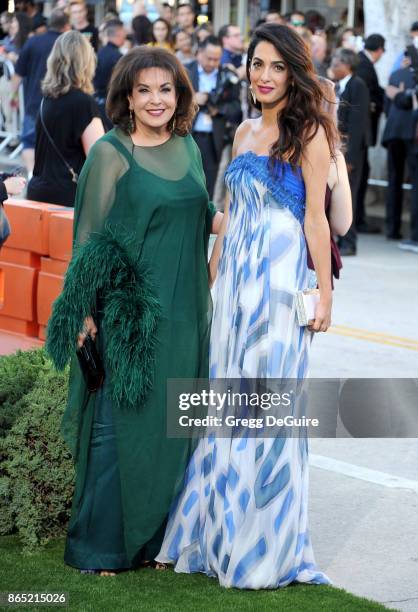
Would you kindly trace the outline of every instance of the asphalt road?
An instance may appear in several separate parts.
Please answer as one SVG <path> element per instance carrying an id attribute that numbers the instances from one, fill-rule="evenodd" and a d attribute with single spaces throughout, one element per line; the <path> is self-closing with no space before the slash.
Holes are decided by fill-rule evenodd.
<path id="1" fill-rule="evenodd" d="M 310 527 L 317 563 L 337 585 L 355 594 L 376 600 L 392 608 L 410 612 L 418 610 L 418 438 L 372 438 L 352 439 L 339 422 L 341 439 L 310 439 Z M 418 379 L 418 255 L 400 251 L 395 243 L 387 241 L 381 236 L 360 236 L 358 256 L 344 259 L 341 279 L 336 284 L 334 300 L 333 325 L 329 332 L 315 337 L 311 353 L 311 376 L 337 378 Z M 394 408 L 402 410 L 401 398 Z M 418 396 L 416 396 L 416 412 L 418 420 Z"/>

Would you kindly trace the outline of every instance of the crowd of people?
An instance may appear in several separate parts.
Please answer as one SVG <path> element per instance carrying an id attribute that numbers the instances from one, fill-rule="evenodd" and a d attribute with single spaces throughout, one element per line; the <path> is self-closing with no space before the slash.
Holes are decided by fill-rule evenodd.
<path id="1" fill-rule="evenodd" d="M 227 24 L 215 32 L 210 22 L 197 25 L 195 12 L 189 3 L 180 3 L 176 9 L 166 3 L 156 2 L 160 15 L 153 23 L 149 20 L 141 2 L 137 3 L 137 12 L 128 28 L 114 11 L 106 15 L 98 29 L 90 22 L 87 5 L 81 0 L 59 0 L 48 21 L 42 16 L 33 0 L 20 0 L 14 14 L 3 13 L 0 20 L 4 35 L 1 48 L 2 56 L 14 63 L 14 75 L 6 92 L 3 77 L 0 89 L 4 121 L 10 118 L 10 108 L 16 108 L 19 86 L 23 80 L 24 112 L 21 134 L 22 154 L 30 177 L 29 194 L 42 200 L 72 205 L 75 193 L 74 174 L 78 176 L 91 144 L 113 125 L 106 112 L 106 101 L 111 74 L 116 64 L 132 47 L 144 45 L 166 49 L 173 53 L 187 69 L 194 89 L 199 110 L 191 131 L 201 151 L 208 191 L 219 210 L 223 210 L 225 198 L 224 173 L 230 160 L 233 136 L 243 118 L 257 115 L 257 110 L 249 108 L 246 72 L 247 49 L 243 33 L 237 25 Z M 418 252 L 418 225 L 417 148 L 415 134 L 417 107 L 416 89 L 418 69 L 413 50 L 418 48 L 418 21 L 411 25 L 409 51 L 399 50 L 386 91 L 380 86 L 375 67 L 385 50 L 385 38 L 375 33 L 363 40 L 361 32 L 343 25 L 328 27 L 323 17 L 316 11 L 294 12 L 284 16 L 272 10 L 260 22 L 285 24 L 299 34 L 307 45 L 318 76 L 334 82 L 336 99 L 334 104 L 340 131 L 343 136 L 353 203 L 353 224 L 346 236 L 338 238 L 340 251 L 344 256 L 357 254 L 357 233 L 379 233 L 381 228 L 367 220 L 366 197 L 369 175 L 368 148 L 379 144 L 379 123 L 382 113 L 386 113 L 386 126 L 380 143 L 387 148 L 389 186 L 386 191 L 386 237 L 391 240 L 400 240 L 400 248 Z M 87 70 L 80 88 L 80 75 L 75 72 L 80 66 L 80 58 L 68 54 L 66 66 L 48 59 L 59 35 L 72 29 L 90 43 L 95 56 L 89 59 L 92 75 Z M 76 103 L 68 89 L 83 91 L 89 111 L 86 115 L 74 113 L 74 123 L 63 122 L 51 107 L 71 108 Z M 402 240 L 401 221 L 405 168 L 411 185 L 411 238 Z M 48 78 L 66 84 L 52 92 L 42 83 L 48 70 Z M 43 122 L 38 113 L 45 97 Z M 47 157 L 55 160 L 52 173 Z M 54 155 L 56 146 L 61 155 Z M 74 39 L 72 49 L 78 49 Z"/>

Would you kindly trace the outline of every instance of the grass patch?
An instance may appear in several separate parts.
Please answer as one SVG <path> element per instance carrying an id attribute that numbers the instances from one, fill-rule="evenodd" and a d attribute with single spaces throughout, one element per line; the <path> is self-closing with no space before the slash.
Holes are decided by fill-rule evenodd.
<path id="1" fill-rule="evenodd" d="M 69 592 L 70 610 L 112 612 L 116 609 L 126 611 L 143 610 L 155 612 L 172 612 L 176 610 L 197 612 L 201 610 L 223 612 L 227 611 L 244 612 L 280 610 L 280 612 L 317 612 L 321 611 L 344 612 L 377 612 L 389 609 L 377 603 L 354 596 L 341 589 L 323 585 L 294 585 L 278 590 L 248 591 L 221 588 L 216 580 L 200 574 L 188 575 L 175 573 L 171 570 L 161 571 L 146 569 L 123 573 L 115 577 L 106 577 L 82 575 L 76 570 L 64 565 L 63 559 L 64 539 L 55 539 L 37 552 L 23 554 L 17 536 L 2 536 L 0 540 L 0 591 Z M 52 609 L 51 606 L 34 607 L 25 605 L 24 610 L 39 610 Z"/>

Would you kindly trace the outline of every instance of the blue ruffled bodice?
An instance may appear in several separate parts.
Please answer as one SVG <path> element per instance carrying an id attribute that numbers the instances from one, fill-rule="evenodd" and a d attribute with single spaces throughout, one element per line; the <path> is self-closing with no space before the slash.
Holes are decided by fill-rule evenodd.
<path id="1" fill-rule="evenodd" d="M 271 195 L 280 205 L 289 209 L 302 225 L 304 220 L 306 192 L 301 169 L 298 165 L 295 171 L 289 163 L 276 161 L 272 170 L 268 155 L 258 155 L 251 151 L 247 151 L 232 160 L 225 174 L 225 181 L 232 195 L 238 187 L 248 182 L 247 171 L 251 177 L 263 184 Z M 231 199 L 231 210 L 233 210 L 235 197 Z"/>

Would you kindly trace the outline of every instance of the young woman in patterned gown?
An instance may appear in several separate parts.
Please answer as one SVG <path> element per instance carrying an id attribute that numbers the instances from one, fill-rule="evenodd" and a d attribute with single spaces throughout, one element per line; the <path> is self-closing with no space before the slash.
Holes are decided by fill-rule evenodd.
<path id="1" fill-rule="evenodd" d="M 211 334 L 210 379 L 281 378 L 303 379 L 307 376 L 309 351 L 313 332 L 326 331 L 330 325 L 332 297 L 330 266 L 330 232 L 324 209 L 326 182 L 338 136 L 331 116 L 322 110 L 324 93 L 314 72 L 308 49 L 301 38 L 288 27 L 268 23 L 257 29 L 249 46 L 247 70 L 254 102 L 262 112 L 262 117 L 245 121 L 237 131 L 233 148 L 233 159 L 226 173 L 226 181 L 231 198 L 214 251 L 212 273 L 220 256 L 214 288 L 214 314 Z M 308 526 L 308 450 L 306 438 L 222 437 L 215 432 L 200 441 L 189 464 L 182 492 L 173 504 L 162 548 L 157 558 L 158 562 L 174 564 L 177 572 L 203 572 L 218 579 L 222 586 L 254 589 L 283 587 L 293 582 L 329 583 L 329 578 L 316 567 Z M 294 304 L 295 292 L 319 285 L 320 297 L 313 323 L 308 327 L 298 327 Z M 307 243 L 316 269 L 316 278 L 312 278 L 307 266 Z"/>

